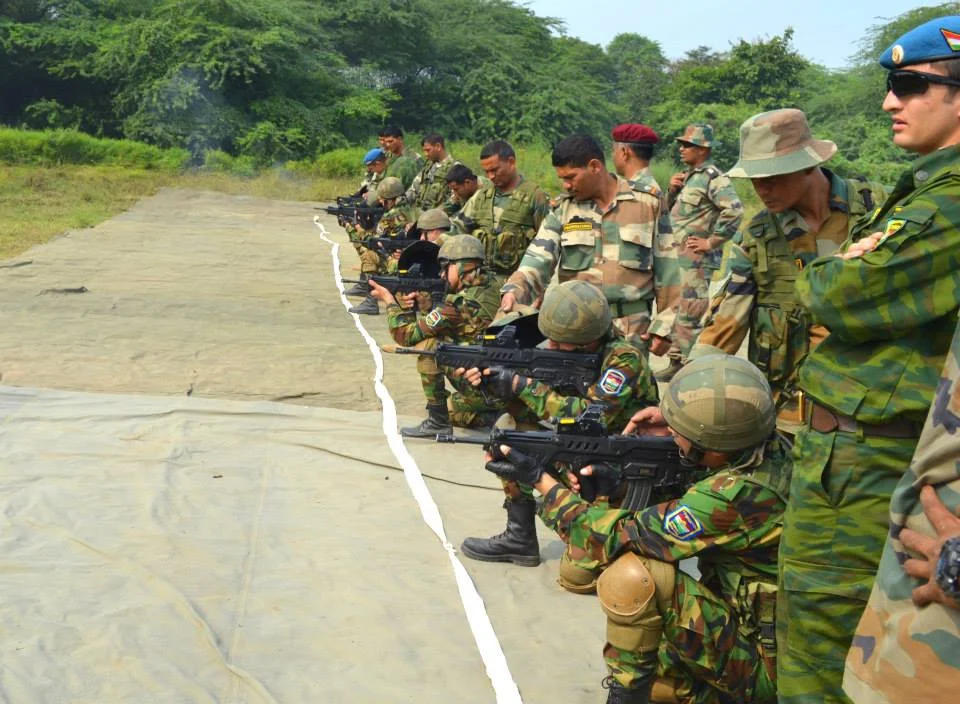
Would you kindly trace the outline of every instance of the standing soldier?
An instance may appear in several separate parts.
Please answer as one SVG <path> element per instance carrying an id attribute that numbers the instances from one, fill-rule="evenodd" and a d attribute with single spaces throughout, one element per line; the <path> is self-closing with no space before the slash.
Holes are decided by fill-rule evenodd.
<path id="1" fill-rule="evenodd" d="M 451 194 L 445 177 L 452 167 L 459 164 L 445 149 L 445 140 L 440 134 L 432 133 L 425 136 L 422 141 L 423 150 L 426 157 L 426 163 L 414 179 L 406 194 L 408 201 L 421 210 L 426 210 L 441 206 Z"/>
<path id="2" fill-rule="evenodd" d="M 538 186 L 527 181 L 516 168 L 516 155 L 511 145 L 500 139 L 484 145 L 480 155 L 480 164 L 491 183 L 480 188 L 466 204 L 459 216 L 454 219 L 454 231 L 472 234 L 484 243 L 487 256 L 486 262 L 496 277 L 505 280 L 516 268 L 527 246 L 541 225 L 549 209 L 547 196 Z"/>
<path id="3" fill-rule="evenodd" d="M 876 575 L 888 529 L 891 496 L 914 455 L 921 427 L 931 407 L 956 323 L 960 282 L 960 100 L 960 16 L 935 19 L 907 33 L 883 54 L 880 64 L 889 71 L 883 109 L 892 116 L 894 144 L 920 155 L 899 179 L 891 195 L 871 215 L 858 221 L 841 253 L 816 259 L 797 279 L 797 295 L 809 318 L 830 333 L 801 365 L 796 383 L 810 401 L 806 424 L 796 438 L 795 463 L 780 554 L 781 591 L 778 606 L 779 691 L 782 703 L 847 701 L 841 688 L 845 658 Z M 908 632 L 900 621 L 896 632 L 908 645 L 912 636 L 956 664 L 955 641 Z M 926 678 L 929 673 L 898 660 L 890 664 L 899 676 Z"/>
<path id="4" fill-rule="evenodd" d="M 387 156 L 387 166 L 386 175 L 398 178 L 402 183 L 405 190 L 409 188 L 423 164 L 423 158 L 415 152 L 405 147 L 402 128 L 394 126 L 386 126 L 378 133 Z"/>
<path id="5" fill-rule="evenodd" d="M 657 182 L 650 169 L 654 148 L 659 141 L 659 137 L 653 129 L 644 124 L 619 124 L 612 130 L 611 135 L 614 141 L 613 150 L 613 163 L 616 173 L 626 179 L 635 190 L 661 198 L 664 192 Z"/>
<path id="6" fill-rule="evenodd" d="M 450 169 L 445 176 L 450 195 L 441 207 L 452 218 L 459 218 L 466 204 L 477 191 L 479 187 L 478 178 L 470 168 L 462 164 L 457 164 Z"/>
<path id="7" fill-rule="evenodd" d="M 388 176 L 382 181 L 377 190 L 377 199 L 385 211 L 378 224 L 374 233 L 376 237 L 405 237 L 408 225 L 416 222 L 418 211 L 405 200 L 402 183 L 397 178 Z M 388 265 L 387 259 L 379 250 L 360 245 L 361 280 L 365 281 L 372 275 L 385 272 Z M 352 313 L 370 315 L 379 315 L 379 307 L 375 298 L 367 291 L 363 291 L 363 285 L 359 289 L 355 288 L 347 291 L 347 295 L 366 295 L 364 301 L 348 310 Z"/>
<path id="8" fill-rule="evenodd" d="M 681 159 L 688 169 L 671 177 L 668 201 L 673 236 L 679 248 L 678 257 L 682 281 L 682 290 L 673 342 L 669 354 L 669 366 L 657 375 L 658 380 L 669 381 L 685 362 L 692 346 L 701 330 L 708 305 L 708 286 L 713 275 L 719 268 L 723 245 L 738 232 L 744 209 L 729 179 L 710 160 L 713 143 L 713 128 L 708 124 L 689 124 L 682 136 L 677 138 Z"/>
<path id="9" fill-rule="evenodd" d="M 420 292 L 403 296 L 404 307 L 396 301 L 388 290 L 371 282 L 372 296 L 387 304 L 388 323 L 391 335 L 398 344 L 434 351 L 439 341 L 470 345 L 491 322 L 498 306 L 498 290 L 482 266 L 484 254 L 483 246 L 475 237 L 460 236 L 448 239 L 439 250 L 438 257 L 449 292 L 440 306 L 434 307 L 429 296 Z M 489 408 L 487 400 L 467 383 L 450 375 L 455 370 L 439 368 L 433 356 L 420 355 L 417 364 L 426 400 L 427 418 L 418 427 L 400 429 L 404 437 L 434 437 L 439 433 L 451 433 L 452 429 L 445 382 L 447 377 L 460 390 L 460 397 L 456 402 L 461 414 L 470 418 L 467 426 L 492 424 L 495 409 Z"/>
<path id="10" fill-rule="evenodd" d="M 821 165 L 837 152 L 834 142 L 812 138 L 804 113 L 794 108 L 765 112 L 747 119 L 740 128 L 740 158 L 727 175 L 749 179 L 766 208 L 760 211 L 726 249 L 721 268 L 720 289 L 711 302 L 707 321 L 691 352 L 691 357 L 723 351 L 735 355 L 749 333 L 748 359 L 763 371 L 774 390 L 780 410 L 778 425 L 784 432 L 795 433 L 802 421 L 801 397 L 795 395 L 795 376 L 801 360 L 828 334 L 822 326 L 814 325 L 799 305 L 794 285 L 801 271 L 818 256 L 838 250 L 859 217 L 870 211 L 886 197 L 882 186 L 855 179 L 843 179 Z"/>
<path id="11" fill-rule="evenodd" d="M 559 142 L 553 150 L 552 162 L 565 191 L 524 254 L 519 267 L 502 288 L 501 311 L 510 311 L 516 303 L 532 305 L 539 299 L 556 270 L 560 282 L 578 279 L 592 283 L 603 291 L 609 303 L 615 324 L 628 340 L 645 349 L 651 336 L 650 351 L 659 355 L 667 352 L 679 291 L 679 274 L 672 235 L 659 231 L 657 219 L 660 202 L 658 197 L 634 190 L 628 181 L 607 172 L 603 150 L 595 139 L 586 135 L 575 135 Z M 657 303 L 657 317 L 651 324 L 651 311 L 654 298 Z"/>
<path id="12" fill-rule="evenodd" d="M 657 675 L 673 681 L 674 697 L 657 701 L 775 703 L 777 697 L 774 632 L 777 552 L 790 476 L 790 462 L 784 442 L 775 433 L 775 413 L 770 388 L 760 372 L 744 359 L 716 354 L 691 363 L 674 377 L 661 404 L 662 416 L 686 460 L 708 473 L 678 498 L 634 512 L 591 506 L 517 452 L 499 447 L 486 468 L 506 479 L 532 483 L 543 496 L 540 517 L 569 545 L 608 566 L 597 582 L 598 599 L 607 619 L 607 640 L 603 653 L 609 674 L 602 684 L 609 689 L 607 704 L 648 704 Z M 676 568 L 678 561 L 699 556 L 700 582 Z"/>

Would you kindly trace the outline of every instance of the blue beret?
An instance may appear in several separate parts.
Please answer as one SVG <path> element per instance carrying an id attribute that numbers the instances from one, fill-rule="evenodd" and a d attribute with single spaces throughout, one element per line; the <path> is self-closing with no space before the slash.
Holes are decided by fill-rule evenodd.
<path id="1" fill-rule="evenodd" d="M 881 56 L 879 62 L 882 67 L 891 70 L 914 64 L 930 62 L 952 58 L 960 58 L 960 16 L 945 16 L 925 23 L 911 30 L 896 40 Z"/>
<path id="2" fill-rule="evenodd" d="M 363 159 L 364 166 L 365 165 L 369 164 L 385 156 L 383 150 L 378 147 L 370 150 L 366 153 Z"/>

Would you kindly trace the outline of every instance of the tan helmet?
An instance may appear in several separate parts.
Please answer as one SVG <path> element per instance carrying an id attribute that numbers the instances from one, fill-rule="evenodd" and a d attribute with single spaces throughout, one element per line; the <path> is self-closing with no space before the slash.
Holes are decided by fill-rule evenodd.
<path id="1" fill-rule="evenodd" d="M 417 219 L 417 226 L 421 231 L 425 231 L 439 229 L 451 229 L 451 222 L 447 214 L 441 208 L 435 208 L 424 211 Z"/>
<path id="2" fill-rule="evenodd" d="M 602 291 L 588 282 L 577 280 L 573 280 L 548 288 L 540 309 L 538 327 L 547 338 L 556 342 L 583 345 L 602 338 L 609 330 L 612 324 L 612 317 L 609 305 Z"/>
<path id="3" fill-rule="evenodd" d="M 437 257 L 442 267 L 451 262 L 467 260 L 484 260 L 485 252 L 483 243 L 476 237 L 464 234 L 450 237 L 443 244 L 438 253 Z"/>
<path id="4" fill-rule="evenodd" d="M 403 195 L 405 190 L 400 179 L 396 177 L 385 177 L 377 188 L 377 197 L 381 199 L 386 199 L 397 198 Z"/>
<path id="5" fill-rule="evenodd" d="M 660 407 L 667 424 L 676 432 L 702 450 L 729 453 L 747 450 L 763 444 L 775 429 L 776 409 L 769 384 L 759 369 L 745 359 L 723 354 L 715 354 L 698 358 L 685 366 L 675 375 L 661 401 Z"/>

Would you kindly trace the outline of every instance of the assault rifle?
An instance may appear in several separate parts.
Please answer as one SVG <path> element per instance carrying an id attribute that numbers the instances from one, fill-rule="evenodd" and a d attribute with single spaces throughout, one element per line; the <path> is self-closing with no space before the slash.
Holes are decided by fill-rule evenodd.
<path id="1" fill-rule="evenodd" d="M 341 196 L 336 199 L 337 206 L 327 206 L 323 208 L 328 214 L 336 216 L 339 224 L 343 227 L 347 224 L 357 225 L 365 230 L 374 230 L 384 213 L 384 209 L 378 205 L 374 206 L 368 205 L 364 197 L 355 195 L 351 196 Z"/>
<path id="2" fill-rule="evenodd" d="M 368 279 L 343 279 L 343 283 L 365 283 L 372 281 L 387 289 L 395 296 L 399 293 L 409 293 L 420 291 L 429 293 L 435 305 L 441 302 L 447 293 L 447 283 L 440 275 L 440 268 L 437 256 L 440 248 L 434 243 L 423 240 L 419 240 L 403 249 L 398 264 L 398 272 L 396 276 L 378 274 L 369 276 Z"/>
<path id="3" fill-rule="evenodd" d="M 543 382 L 555 388 L 573 387 L 582 393 L 598 379 L 602 361 L 600 353 L 578 353 L 540 348 L 531 345 L 542 341 L 543 337 L 536 328 L 537 314 L 531 314 L 502 325 L 488 326 L 480 345 L 459 345 L 451 343 L 439 343 L 434 351 L 405 347 L 396 347 L 393 351 L 399 354 L 412 354 L 434 356 L 438 365 L 464 369 L 477 368 L 482 370 L 492 367 L 502 367 Z"/>
<path id="4" fill-rule="evenodd" d="M 408 232 L 404 237 L 382 237 L 372 236 L 365 239 L 362 243 L 370 249 L 377 250 L 389 255 L 397 251 L 402 251 L 415 242 L 420 241 L 419 236 L 412 238 Z"/>
<path id="5" fill-rule="evenodd" d="M 591 464 L 606 464 L 619 470 L 619 486 L 613 499 L 619 499 L 619 507 L 625 510 L 638 511 L 649 505 L 652 497 L 657 502 L 681 496 L 703 473 L 681 465 L 679 449 L 671 437 L 653 436 L 609 435 L 601 419 L 602 405 L 592 403 L 578 418 L 560 418 L 556 431 L 515 431 L 495 428 L 486 439 L 440 434 L 436 438 L 438 442 L 482 445 L 488 450 L 494 446 L 505 445 L 527 456 L 556 477 L 562 473 L 555 465 L 560 461 L 577 470 Z M 592 476 L 578 474 L 581 487 L 580 496 L 590 503 L 597 498 L 597 486 Z"/>

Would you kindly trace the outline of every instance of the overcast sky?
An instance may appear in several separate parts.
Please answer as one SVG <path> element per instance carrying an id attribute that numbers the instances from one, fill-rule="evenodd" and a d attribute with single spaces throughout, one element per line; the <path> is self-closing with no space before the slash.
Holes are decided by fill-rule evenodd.
<path id="1" fill-rule="evenodd" d="M 881 24 L 913 8 L 939 5 L 939 2 L 913 2 L 909 0 L 802 0 L 796 3 L 771 0 L 666 0 L 656 0 L 646 3 L 628 0 L 520 0 L 538 15 L 557 17 L 565 21 L 567 34 L 604 47 L 617 33 L 634 32 L 659 42 L 668 58 L 679 58 L 688 50 L 705 45 L 722 52 L 741 38 L 751 40 L 781 34 L 786 27 L 794 27 L 794 46 L 806 58 L 831 68 L 843 68 L 858 48 L 858 42 L 873 24 Z"/>

